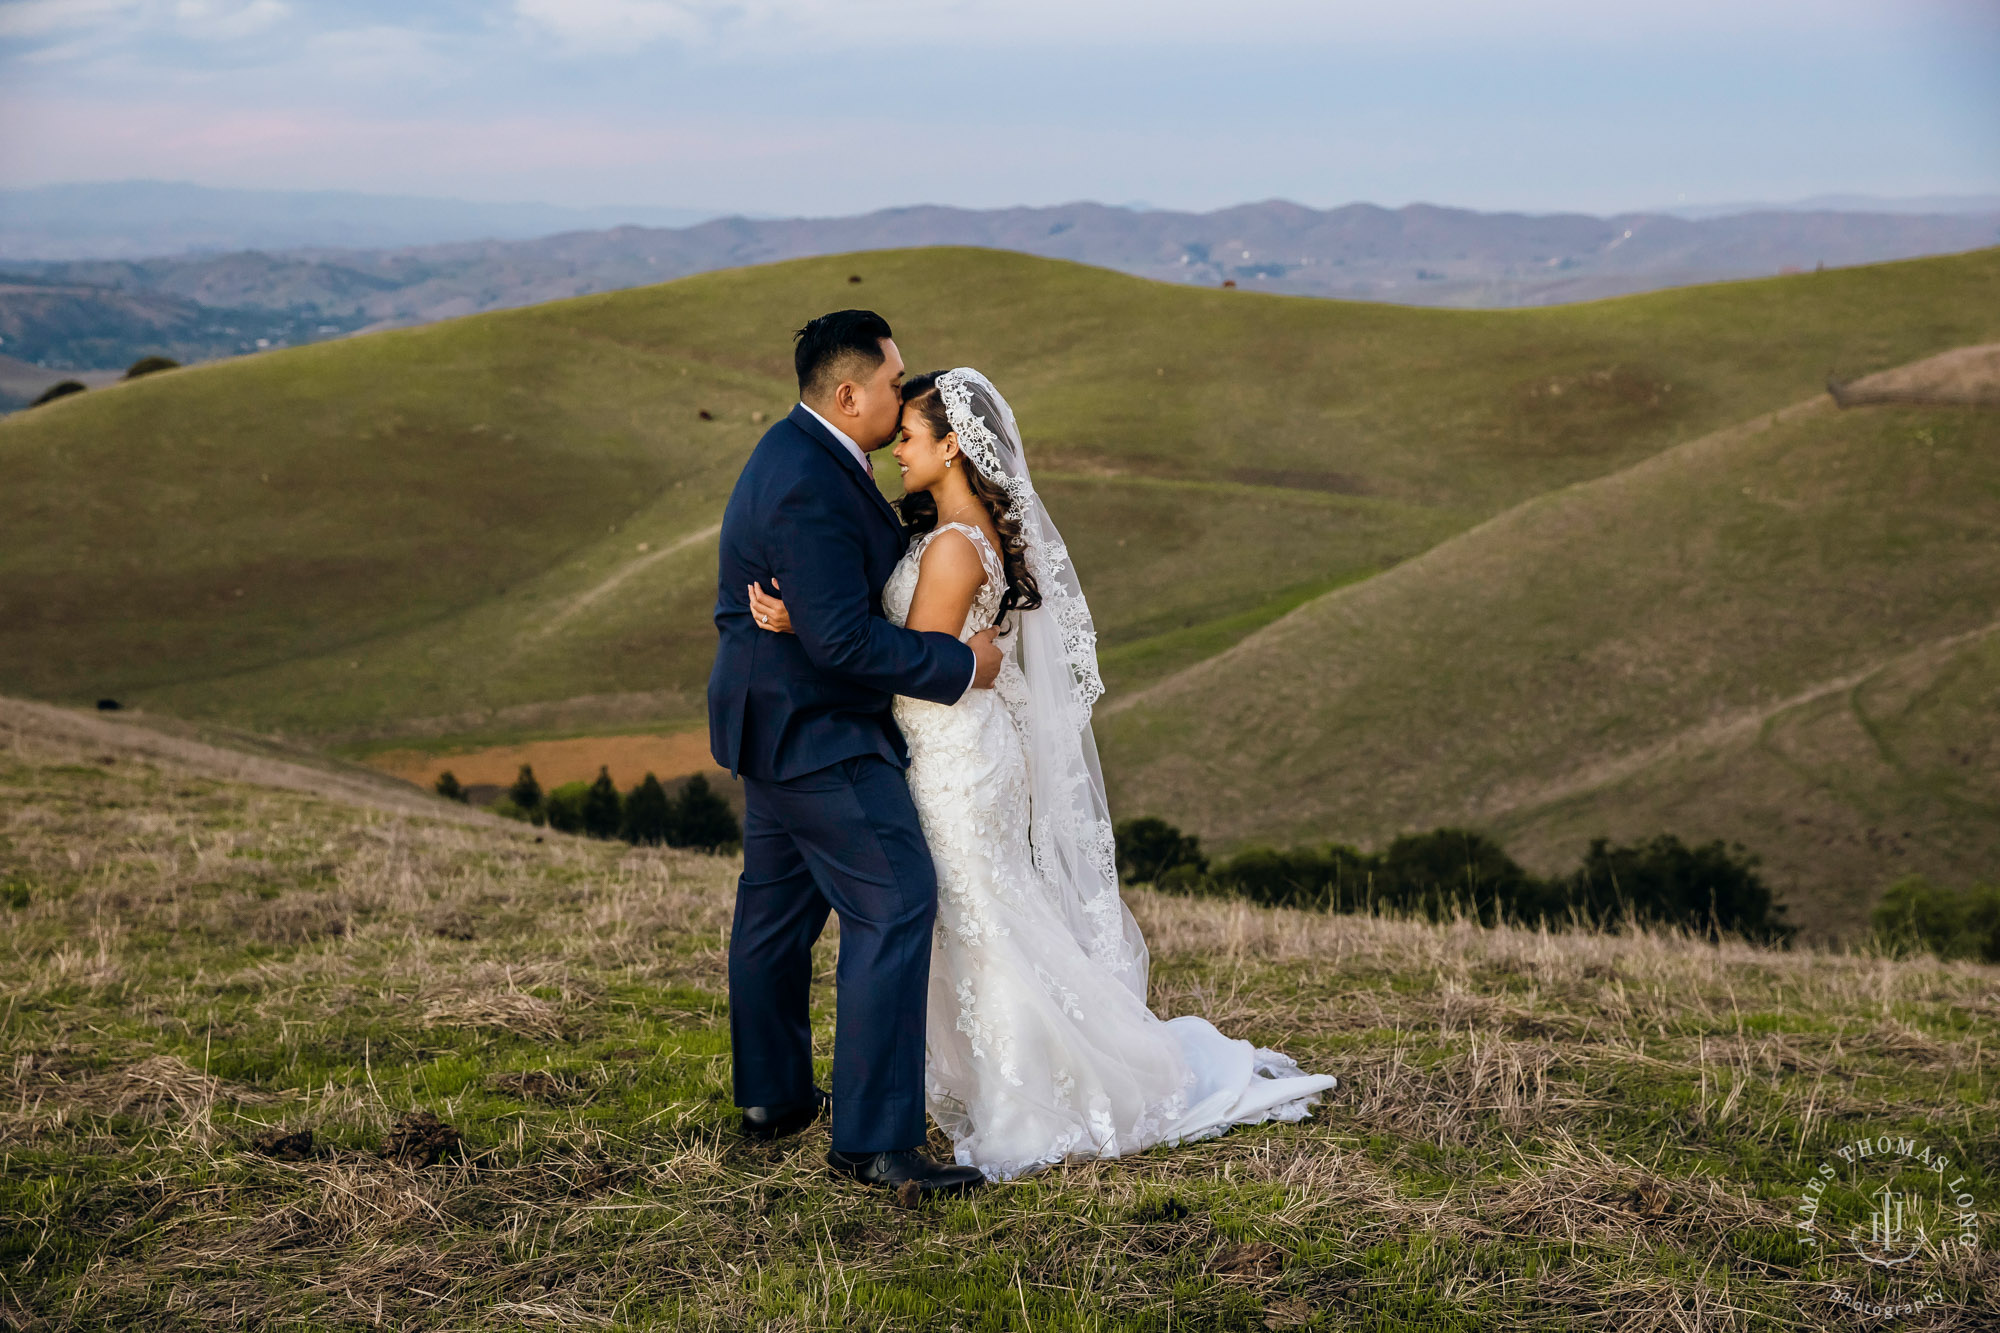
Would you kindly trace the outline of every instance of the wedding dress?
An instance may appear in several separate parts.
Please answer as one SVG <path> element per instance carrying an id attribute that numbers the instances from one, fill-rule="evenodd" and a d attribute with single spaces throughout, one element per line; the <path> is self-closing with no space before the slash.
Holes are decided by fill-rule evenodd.
<path id="1" fill-rule="evenodd" d="M 938 380 L 962 448 L 986 476 L 1005 484 L 1045 604 L 1007 617 L 1006 656 L 993 690 L 974 690 L 949 707 L 899 696 L 893 709 L 910 751 L 909 785 L 935 863 L 939 902 L 929 994 L 925 1087 L 930 1114 L 954 1141 L 956 1160 L 1000 1181 L 1071 1159 L 1107 1157 L 1218 1135 L 1233 1126 L 1303 1118 L 1336 1079 L 1307 1075 L 1284 1055 L 1228 1038 L 1199 1016 L 1159 1020 L 1146 1005 L 1147 959 L 1143 939 L 1118 893 L 1111 829 L 1089 724 L 1090 707 L 1101 693 L 1090 617 L 1060 538 L 1031 486 L 1011 410 L 978 372 L 960 368 Z M 948 523 L 915 540 L 884 588 L 884 610 L 898 626 L 907 620 L 924 551 L 946 533 L 959 532 L 977 548 L 986 574 L 960 637 L 992 625 L 1006 584 L 1001 558 L 978 527 Z"/>

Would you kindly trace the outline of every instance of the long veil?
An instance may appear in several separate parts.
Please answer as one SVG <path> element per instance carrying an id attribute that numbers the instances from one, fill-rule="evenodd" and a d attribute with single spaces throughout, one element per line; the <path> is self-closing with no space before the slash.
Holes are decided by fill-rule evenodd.
<path id="1" fill-rule="evenodd" d="M 1088 955 L 1125 983 L 1144 1002 L 1147 992 L 1148 954 L 1142 935 L 1119 894 L 1112 824 L 1091 723 L 1092 708 L 1104 692 L 1095 652 L 1096 636 L 1090 610 L 1063 540 L 1033 486 L 1014 414 L 998 390 L 978 371 L 963 366 L 941 374 L 936 382 L 962 449 L 985 476 L 1003 486 L 1009 498 L 1007 515 L 1018 523 L 1025 542 L 1025 562 L 1041 591 L 1040 608 L 1010 613 L 1019 624 L 1013 649 L 1025 678 L 1031 845 L 1039 875 Z"/>

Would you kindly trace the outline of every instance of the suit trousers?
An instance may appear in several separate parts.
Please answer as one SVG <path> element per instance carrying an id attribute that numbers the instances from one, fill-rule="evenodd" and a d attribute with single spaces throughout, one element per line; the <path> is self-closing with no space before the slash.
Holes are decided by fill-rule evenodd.
<path id="1" fill-rule="evenodd" d="M 927 996 L 936 900 L 935 871 L 903 771 L 885 758 L 867 754 L 784 782 L 745 778 L 744 858 L 729 949 L 730 1022 L 736 1103 L 740 1106 L 791 1107 L 807 1101 L 813 1088 L 810 1013 L 811 952 L 831 911 L 841 918 L 832 1083 L 832 1143 L 839 1151 L 860 1153 L 917 1147 L 927 1138 L 923 1085 Z"/>

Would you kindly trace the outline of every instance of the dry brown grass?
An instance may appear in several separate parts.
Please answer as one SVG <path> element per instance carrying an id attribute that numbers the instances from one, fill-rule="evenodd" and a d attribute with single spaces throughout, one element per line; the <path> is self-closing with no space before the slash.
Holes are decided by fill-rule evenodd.
<path id="1" fill-rule="evenodd" d="M 536 834 L 522 825 L 414 817 L 338 797 L 207 778 L 149 743 L 116 750 L 105 733 L 15 725 L 0 748 L 0 880 L 27 885 L 28 905 L 8 912 L 0 1022 L 0 1327 L 610 1328 L 1415 1328 L 1756 1329 L 1842 1326 L 1785 1241 L 1787 1201 L 1829 1143 L 1874 1123 L 1948 1142 L 1985 1186 L 1996 1173 L 1992 1053 L 2000 1032 L 2000 969 L 1824 951 L 1777 953 L 1662 934 L 1574 935 L 1289 912 L 1135 892 L 1131 900 L 1156 954 L 1155 1007 L 1195 1012 L 1342 1076 L 1344 1086 L 1313 1121 L 1051 1174 L 956 1205 L 910 1213 L 828 1177 L 823 1127 L 773 1147 L 731 1133 L 723 978 L 731 862 Z M 1984 1258 L 1935 1268 L 1953 1303 L 1914 1328 L 1991 1324 L 2000 1272 Z"/>

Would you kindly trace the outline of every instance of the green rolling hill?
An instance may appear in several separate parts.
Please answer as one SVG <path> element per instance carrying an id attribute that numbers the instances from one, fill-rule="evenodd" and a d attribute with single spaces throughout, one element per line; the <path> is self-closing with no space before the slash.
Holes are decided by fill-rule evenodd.
<path id="1" fill-rule="evenodd" d="M 1489 828 L 1549 869 L 1571 860 L 1591 834 L 1639 838 L 1663 828 L 1737 839 L 1764 852 L 1778 878 L 1828 926 L 1858 925 L 1872 889 L 1915 870 L 1959 881 L 1991 874 L 2000 832 L 2000 412 L 1883 407 L 1841 414 L 1824 398 L 1662 453 L 1627 470 L 1534 499 L 1369 582 L 1320 598 L 1226 652 L 1112 704 L 1099 733 L 1120 805 L 1165 812 L 1226 841 L 1381 840 L 1412 826 L 1446 821 Z"/>
<path id="2" fill-rule="evenodd" d="M 912 366 L 981 365 L 1014 399 L 1047 496 L 1093 593 L 1113 695 L 1103 737 L 1122 812 L 1163 814 L 1224 843 L 1283 837 L 1378 838 L 1401 824 L 1477 818 L 1550 857 L 1591 831 L 1735 829 L 1770 856 L 1820 834 L 1747 812 L 1750 795 L 1785 808 L 1789 773 L 1830 821 L 1860 798 L 1825 796 L 1811 765 L 1865 786 L 1877 808 L 1943 810 L 1952 693 L 1977 708 L 1985 640 L 1965 636 L 1994 618 L 1988 416 L 1908 408 L 1808 413 L 1745 436 L 1715 434 L 1811 398 L 1828 372 L 1855 377 L 2000 336 L 2000 251 L 1528 311 L 1433 311 L 1179 288 L 1016 254 L 943 248 L 799 261 L 245 358 L 92 391 L 0 422 L 9 521 L 0 531 L 0 690 L 69 703 L 100 697 L 348 749 L 420 736 L 472 739 L 698 723 L 711 638 L 713 524 L 759 425 L 791 404 L 788 330 L 824 308 L 867 303 L 890 316 Z M 1879 711 L 1828 715 L 1822 687 L 1866 671 L 1852 686 Z M 1880 771 L 1837 757 L 1859 729 Z M 1928 472 L 1892 468 L 1927 430 Z M 1830 851 L 1796 873 L 1878 862 Z M 1902 835 L 1886 812 L 1853 837 Z M 1733 744 L 1774 775 L 1751 783 Z"/>

